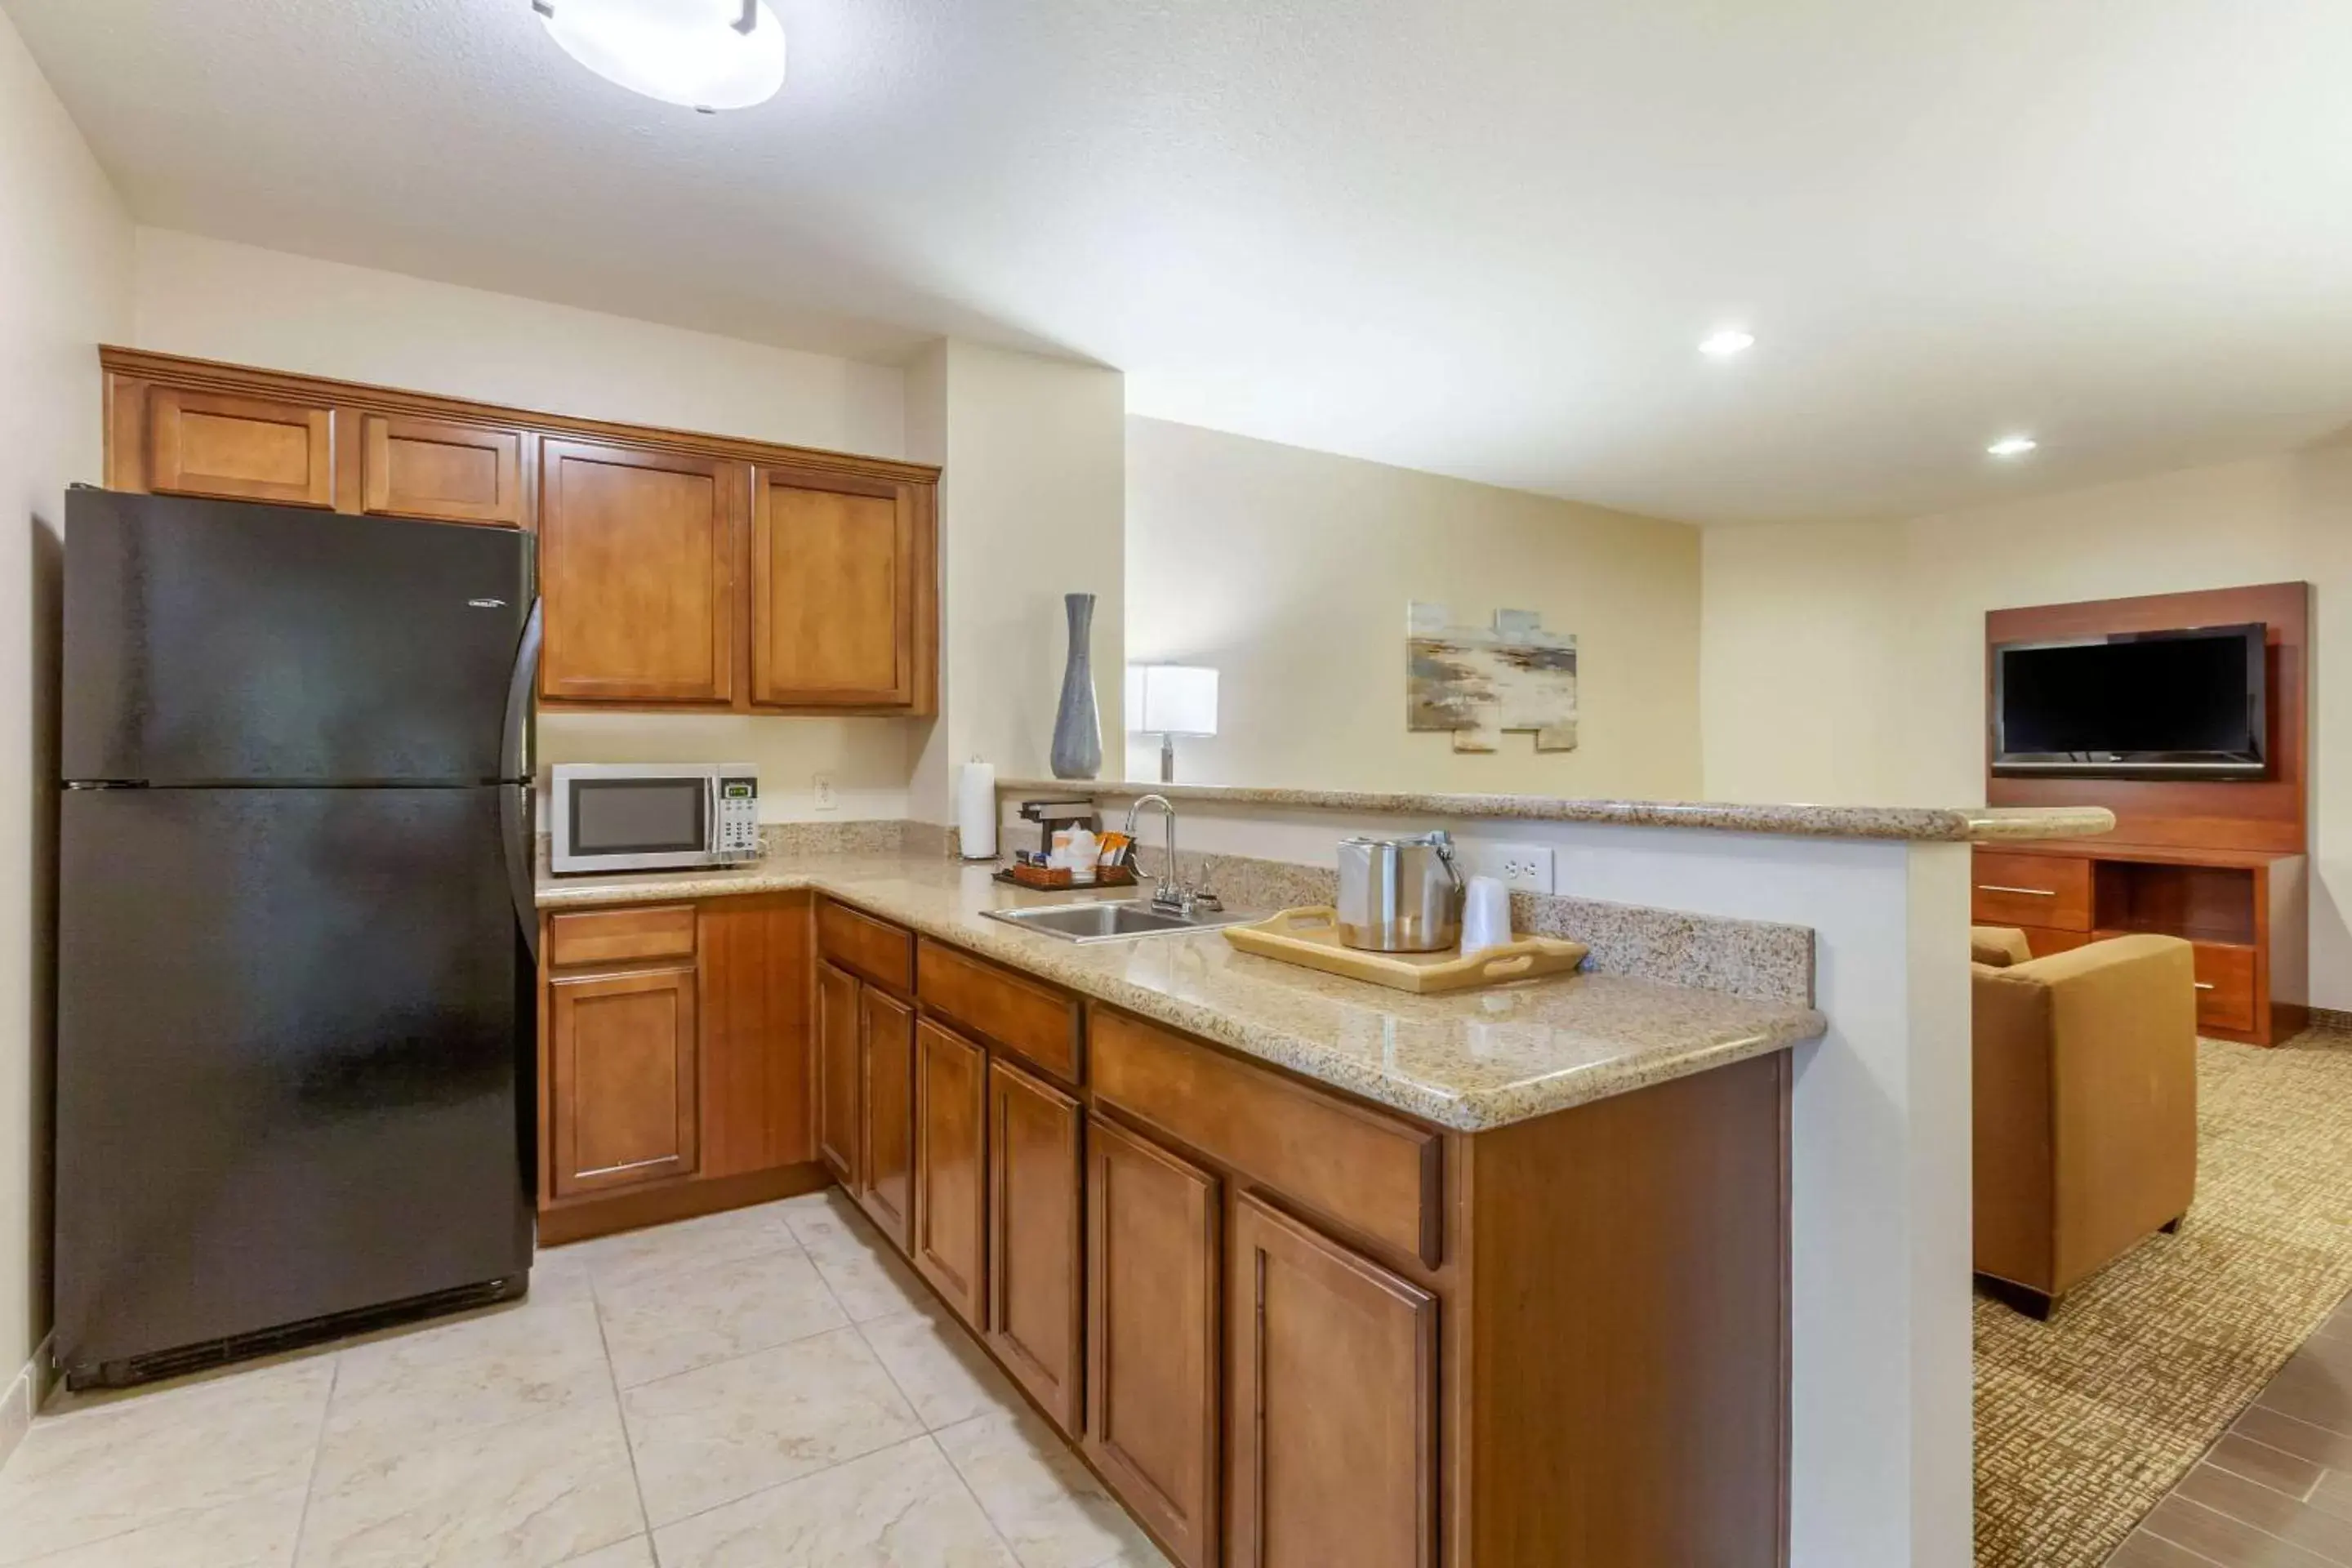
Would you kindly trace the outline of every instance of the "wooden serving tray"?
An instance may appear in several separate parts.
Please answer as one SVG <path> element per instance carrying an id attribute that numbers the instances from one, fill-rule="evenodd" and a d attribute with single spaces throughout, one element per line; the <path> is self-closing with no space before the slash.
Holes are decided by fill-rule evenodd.
<path id="1" fill-rule="evenodd" d="M 1587 956 L 1587 946 L 1570 941 L 1538 936 L 1516 936 L 1512 942 L 1467 955 L 1456 951 L 1419 953 L 1381 953 L 1349 948 L 1339 939 L 1336 910 L 1328 906 L 1307 906 L 1284 910 L 1258 923 L 1224 928 L 1226 940 L 1244 952 L 1412 993 L 1434 994 L 1487 986 L 1575 971 Z"/>

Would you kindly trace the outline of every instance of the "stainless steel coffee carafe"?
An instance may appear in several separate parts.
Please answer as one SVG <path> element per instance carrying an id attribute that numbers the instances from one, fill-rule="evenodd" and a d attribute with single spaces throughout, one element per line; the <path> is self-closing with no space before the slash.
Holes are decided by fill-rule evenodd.
<path id="1" fill-rule="evenodd" d="M 1459 943 L 1465 891 L 1449 835 L 1443 830 L 1399 838 L 1350 837 L 1339 843 L 1338 927 L 1341 942 L 1349 947 L 1382 952 L 1417 952 L 1450 950 Z"/>

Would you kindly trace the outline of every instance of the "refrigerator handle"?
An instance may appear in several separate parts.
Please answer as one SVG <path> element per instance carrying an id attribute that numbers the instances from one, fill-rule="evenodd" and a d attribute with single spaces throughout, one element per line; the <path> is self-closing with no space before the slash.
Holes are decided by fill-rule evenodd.
<path id="1" fill-rule="evenodd" d="M 540 664 L 543 633 L 542 600 L 534 597 L 523 626 L 509 679 L 503 721 L 500 752 L 501 777 L 505 779 L 530 782 L 533 775 L 533 760 L 531 754 L 532 707 Z"/>
<path id="2" fill-rule="evenodd" d="M 543 637 L 542 601 L 534 597 L 523 627 L 509 684 L 501 742 L 500 765 L 508 779 L 500 787 L 502 834 L 510 896 L 518 922 L 534 962 L 539 951 L 539 926 L 535 904 L 535 822 L 532 809 L 533 765 L 530 744 L 532 707 Z"/>
<path id="3" fill-rule="evenodd" d="M 499 785 L 500 807 L 507 875 L 515 914 L 529 951 L 535 962 L 539 952 L 539 925 L 535 903 L 535 834 L 531 810 L 532 786 L 525 783 Z"/>

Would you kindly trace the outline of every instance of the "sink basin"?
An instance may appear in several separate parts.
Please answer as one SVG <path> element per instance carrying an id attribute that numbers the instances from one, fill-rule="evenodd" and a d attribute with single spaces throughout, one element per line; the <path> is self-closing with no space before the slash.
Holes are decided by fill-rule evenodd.
<path id="1" fill-rule="evenodd" d="M 1143 900 L 1100 901 L 981 911 L 987 917 L 1076 943 L 1120 941 L 1213 929 L 1244 921 L 1253 917 L 1230 911 L 1206 911 L 1191 916 L 1156 910 Z"/>

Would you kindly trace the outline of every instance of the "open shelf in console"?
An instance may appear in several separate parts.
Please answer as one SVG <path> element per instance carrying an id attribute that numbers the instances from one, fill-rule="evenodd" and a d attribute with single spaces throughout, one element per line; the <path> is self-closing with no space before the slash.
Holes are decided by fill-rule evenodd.
<path id="1" fill-rule="evenodd" d="M 2103 932 L 2146 932 L 2179 937 L 2197 942 L 2252 946 L 2257 939 L 2256 875 L 2253 868 L 2155 863 L 2117 859 L 2095 859 L 2094 929 Z"/>

